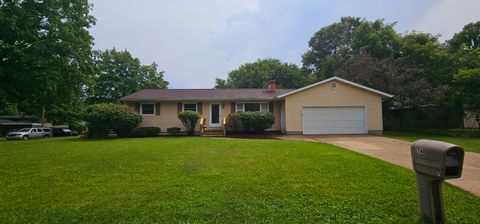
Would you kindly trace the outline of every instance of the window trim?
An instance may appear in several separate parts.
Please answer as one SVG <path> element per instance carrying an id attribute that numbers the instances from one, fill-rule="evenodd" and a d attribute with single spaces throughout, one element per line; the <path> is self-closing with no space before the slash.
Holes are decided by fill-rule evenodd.
<path id="1" fill-rule="evenodd" d="M 245 104 L 248 103 L 252 103 L 259 104 L 259 108 L 260 108 L 259 112 L 269 112 L 270 110 L 270 104 L 269 102 L 265 102 L 261 101 L 263 102 L 236 102 L 235 105 L 235 112 L 245 112 Z M 242 108 L 244 109 L 241 111 L 238 110 L 238 106 L 239 104 L 243 104 Z M 262 104 L 266 104 L 266 110 L 262 110 Z"/>
<path id="2" fill-rule="evenodd" d="M 145 103 L 140 103 L 140 114 L 143 116 L 155 116 L 156 114 L 156 103 L 150 102 L 143 102 Z M 145 104 L 149 104 L 153 105 L 153 113 L 151 114 L 144 114 L 143 111 L 143 105 Z"/>
<path id="3" fill-rule="evenodd" d="M 182 104 L 182 112 L 186 111 L 185 110 L 185 104 L 195 104 L 195 112 L 198 112 L 198 103 L 196 102 L 185 102 L 183 103 Z"/>

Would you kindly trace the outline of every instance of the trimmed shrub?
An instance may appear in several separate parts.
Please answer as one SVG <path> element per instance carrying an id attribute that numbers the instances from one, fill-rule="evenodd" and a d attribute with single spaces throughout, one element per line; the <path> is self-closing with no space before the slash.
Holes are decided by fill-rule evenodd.
<path id="1" fill-rule="evenodd" d="M 134 109 L 122 104 L 104 103 L 87 106 L 84 118 L 88 123 L 88 138 L 95 139 L 107 138 L 109 134 L 110 130 L 112 130 L 120 137 L 124 137 L 128 136 L 133 129 L 141 122 L 142 118 Z"/>
<path id="2" fill-rule="evenodd" d="M 240 121 L 239 114 L 234 112 L 235 113 L 230 113 L 227 117 L 227 129 L 231 131 L 237 132 L 239 129 L 240 125 Z"/>
<path id="3" fill-rule="evenodd" d="M 171 135 L 177 135 L 179 132 L 180 134 L 181 128 L 177 127 L 169 127 L 171 128 L 167 128 L 167 132 Z"/>
<path id="4" fill-rule="evenodd" d="M 273 114 L 269 112 L 239 112 L 238 115 L 239 119 L 243 125 L 246 131 L 253 131 L 259 133 L 263 133 L 266 129 L 271 128 L 274 123 L 275 119 Z"/>
<path id="5" fill-rule="evenodd" d="M 200 117 L 201 116 L 200 113 L 192 111 L 183 111 L 178 114 L 178 117 L 181 121 L 184 126 L 186 131 L 188 135 L 193 135 L 195 131 L 195 128 Z"/>
<path id="6" fill-rule="evenodd" d="M 132 137 L 157 137 L 161 131 L 162 130 L 158 127 L 140 127 L 134 129 L 129 136 Z"/>

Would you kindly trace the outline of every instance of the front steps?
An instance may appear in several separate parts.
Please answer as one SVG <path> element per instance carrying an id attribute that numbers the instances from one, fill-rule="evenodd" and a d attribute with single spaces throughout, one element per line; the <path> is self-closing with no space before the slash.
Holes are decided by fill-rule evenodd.
<path id="1" fill-rule="evenodd" d="M 202 136 L 211 137 L 224 137 L 224 134 L 223 129 L 208 129 L 203 132 Z"/>

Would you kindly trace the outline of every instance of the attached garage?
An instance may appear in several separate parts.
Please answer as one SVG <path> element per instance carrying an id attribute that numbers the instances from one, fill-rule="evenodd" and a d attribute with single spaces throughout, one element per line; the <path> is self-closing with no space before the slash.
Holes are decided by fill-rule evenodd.
<path id="1" fill-rule="evenodd" d="M 281 100 L 281 107 L 284 111 L 282 112 L 283 116 L 281 121 L 282 125 L 282 132 L 288 134 L 370 134 L 381 135 L 383 130 L 382 103 L 384 99 L 394 97 L 391 95 L 377 90 L 337 77 L 333 77 L 290 92 L 277 97 Z"/>
<path id="2" fill-rule="evenodd" d="M 303 134 L 364 134 L 368 133 L 366 121 L 365 107 L 304 107 L 302 119 L 303 125 Z"/>

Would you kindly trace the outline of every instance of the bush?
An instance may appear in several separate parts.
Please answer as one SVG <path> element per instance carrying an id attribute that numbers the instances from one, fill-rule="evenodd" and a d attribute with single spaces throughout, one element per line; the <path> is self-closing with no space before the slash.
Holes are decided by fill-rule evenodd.
<path id="1" fill-rule="evenodd" d="M 192 111 L 183 111 L 178 114 L 178 117 L 181 121 L 184 126 L 186 131 L 188 135 L 193 135 L 195 131 L 195 128 L 200 117 L 200 113 Z"/>
<path id="2" fill-rule="evenodd" d="M 167 132 L 172 135 L 177 135 L 179 132 L 180 134 L 181 128 L 177 127 L 169 127 L 171 128 L 167 128 Z"/>
<path id="3" fill-rule="evenodd" d="M 253 131 L 259 133 L 263 133 L 266 129 L 271 128 L 274 123 L 275 119 L 273 114 L 269 112 L 239 112 L 238 115 L 239 119 L 243 125 L 246 131 Z"/>
<path id="4" fill-rule="evenodd" d="M 157 137 L 161 131 L 162 130 L 158 127 L 140 127 L 134 129 L 129 136 L 132 137 Z"/>
<path id="5" fill-rule="evenodd" d="M 227 123 L 226 125 L 228 130 L 234 131 L 237 132 L 239 130 L 240 122 L 239 114 L 234 112 L 235 113 L 230 113 L 227 117 Z"/>
<path id="6" fill-rule="evenodd" d="M 98 104 L 91 105 L 86 108 L 86 112 L 84 118 L 88 123 L 88 138 L 98 139 L 103 138 L 107 138 L 109 134 L 110 130 L 112 130 L 120 137 L 124 137 L 128 136 L 133 129 L 141 122 L 142 118 L 134 109 L 122 104 L 102 103 Z"/>

